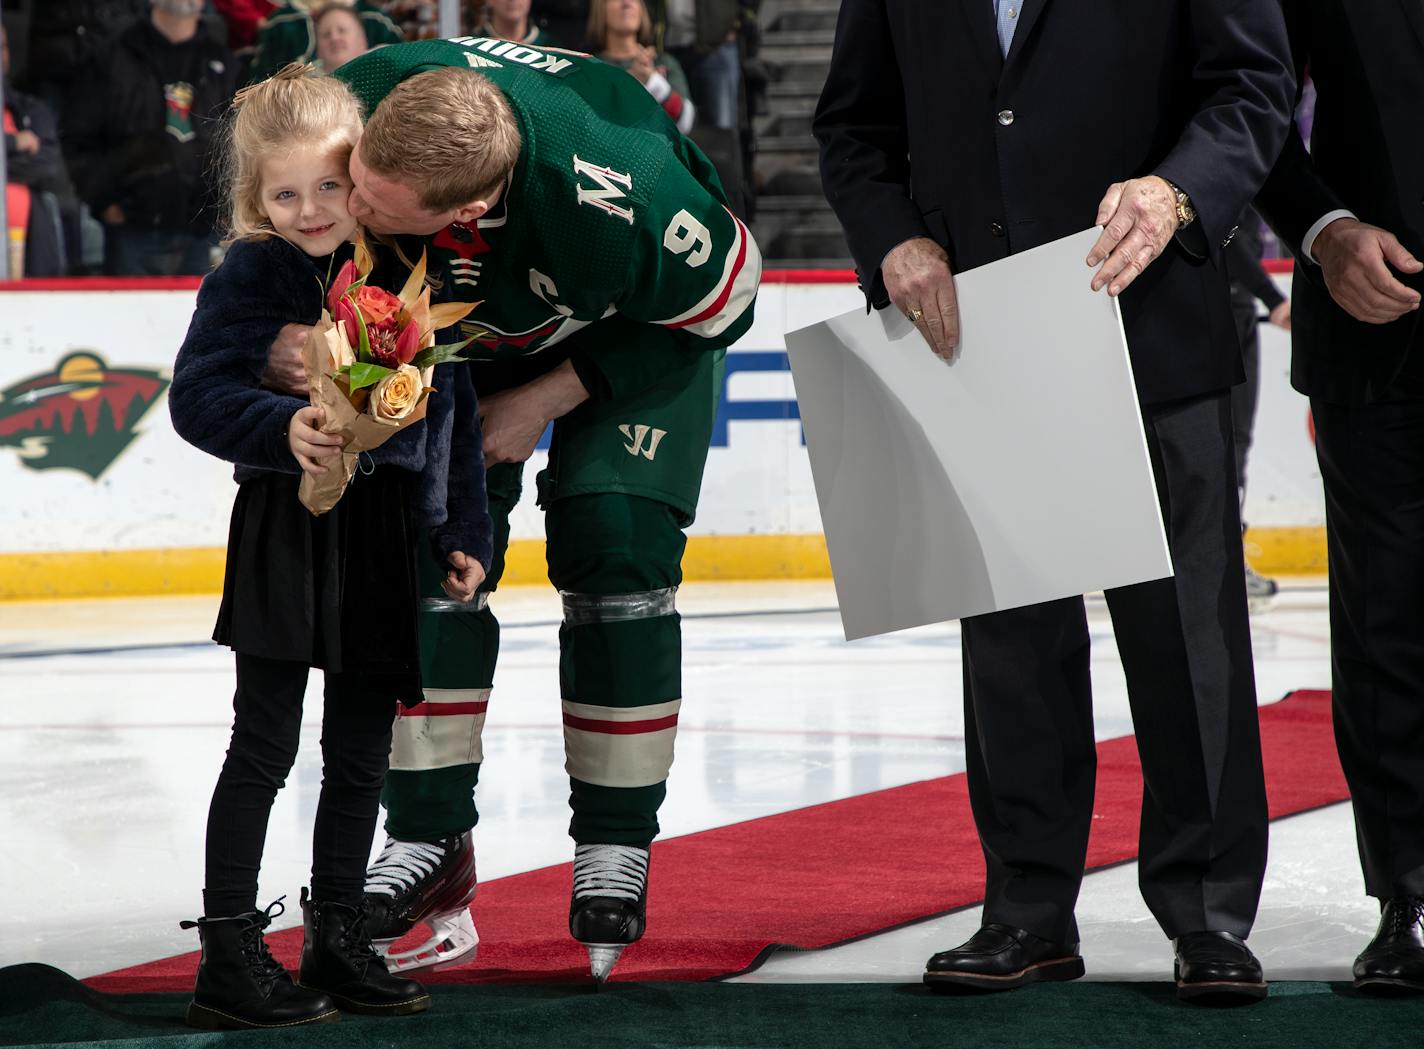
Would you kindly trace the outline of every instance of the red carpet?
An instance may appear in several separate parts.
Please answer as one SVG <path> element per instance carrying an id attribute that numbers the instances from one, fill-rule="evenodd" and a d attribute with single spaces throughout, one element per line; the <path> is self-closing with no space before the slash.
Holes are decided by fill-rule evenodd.
<path id="1" fill-rule="evenodd" d="M 891 789 L 659 842 L 655 847 L 649 906 L 649 938 L 628 948 L 613 975 L 619 980 L 701 980 L 742 971 L 770 944 L 823 947 L 977 902 L 982 896 L 983 862 L 968 805 L 965 776 L 961 774 Z M 483 883 L 473 911 L 482 942 L 476 964 L 430 977 L 429 983 L 587 979 L 586 954 L 566 935 L 570 864 Z M 1275 819 L 1345 800 L 1348 794 L 1335 752 L 1328 691 L 1301 691 L 1259 710 L 1271 817 Z M 1142 785 L 1134 738 L 1124 737 L 1100 743 L 1095 818 L 1088 859 L 1090 869 L 1134 859 Z M 193 953 L 109 973 L 85 982 L 106 993 L 190 989 L 198 957 Z M 299 927 L 268 937 L 276 956 L 295 969 L 302 935 Z M 843 860 L 856 856 L 853 878 Z"/>

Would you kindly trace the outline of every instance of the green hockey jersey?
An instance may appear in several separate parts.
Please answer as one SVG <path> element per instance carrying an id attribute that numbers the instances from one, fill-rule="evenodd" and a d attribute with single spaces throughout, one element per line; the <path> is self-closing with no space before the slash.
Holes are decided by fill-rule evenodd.
<path id="1" fill-rule="evenodd" d="M 431 273 L 443 273 L 447 298 L 482 302 L 463 324 L 478 339 L 467 355 L 492 358 L 531 354 L 562 342 L 594 353 L 615 394 L 674 365 L 644 359 L 664 348 L 696 353 L 728 346 L 750 327 L 761 268 L 760 254 L 747 228 L 729 211 L 715 170 L 698 148 L 681 134 L 640 83 L 623 71 L 589 56 L 495 39 L 466 37 L 450 41 L 425 41 L 377 49 L 343 66 L 337 74 L 351 85 L 370 111 L 404 78 L 439 67 L 461 67 L 490 79 L 510 101 L 523 140 L 520 156 L 501 201 L 475 224 L 452 226 L 429 239 Z"/>

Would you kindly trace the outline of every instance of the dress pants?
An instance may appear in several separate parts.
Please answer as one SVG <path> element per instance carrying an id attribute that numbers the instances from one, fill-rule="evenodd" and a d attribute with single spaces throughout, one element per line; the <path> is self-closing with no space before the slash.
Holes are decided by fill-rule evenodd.
<path id="1" fill-rule="evenodd" d="M 1266 861 L 1267 813 L 1245 592 L 1229 391 L 1143 409 L 1144 425 L 1176 576 L 1108 591 L 1106 596 L 1125 673 L 1145 782 L 1140 829 L 1140 886 L 1148 906 L 1169 938 L 1196 931 L 1224 931 L 1246 937 L 1255 918 Z M 1096 759 L 1091 703 L 1089 636 L 1083 599 L 1076 597 L 963 620 L 967 769 L 970 800 L 988 867 L 984 920 L 1018 927 L 1055 942 L 1078 942 L 1074 908 L 1083 873 L 1093 806 Z"/>
<path id="2" fill-rule="evenodd" d="M 1389 400 L 1347 407 L 1312 398 L 1317 450 L 1326 495 L 1334 720 L 1338 751 L 1351 793 L 1366 890 L 1370 896 L 1424 895 L 1424 382 L 1414 381 L 1412 391 Z"/>

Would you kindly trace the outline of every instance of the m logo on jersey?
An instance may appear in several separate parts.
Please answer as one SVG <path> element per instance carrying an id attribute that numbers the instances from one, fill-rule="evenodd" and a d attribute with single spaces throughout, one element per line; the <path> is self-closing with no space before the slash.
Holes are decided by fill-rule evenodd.
<path id="1" fill-rule="evenodd" d="M 667 432 L 644 424 L 635 425 L 621 424 L 618 429 L 630 443 L 624 449 L 636 458 L 640 454 L 649 461 L 654 460 L 660 442 Z M 647 439 L 652 436 L 645 449 L 643 444 Z"/>
<path id="2" fill-rule="evenodd" d="M 626 192 L 632 189 L 632 179 L 630 174 L 619 173 L 609 168 L 596 165 L 583 160 L 575 154 L 572 161 L 575 174 L 590 178 L 599 188 L 591 189 L 581 185 L 576 188 L 577 203 L 594 206 L 632 225 L 635 219 L 631 208 L 620 207 L 613 202 L 623 199 Z"/>

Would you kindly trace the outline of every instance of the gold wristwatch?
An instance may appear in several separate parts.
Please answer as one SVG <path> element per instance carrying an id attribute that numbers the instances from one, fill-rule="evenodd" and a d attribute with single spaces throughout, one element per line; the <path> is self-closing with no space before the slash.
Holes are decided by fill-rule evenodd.
<path id="1" fill-rule="evenodd" d="M 1173 183 L 1168 180 L 1163 179 L 1174 193 L 1176 199 L 1175 210 L 1179 225 L 1179 229 L 1185 228 L 1196 220 L 1196 212 L 1187 193 Z"/>

